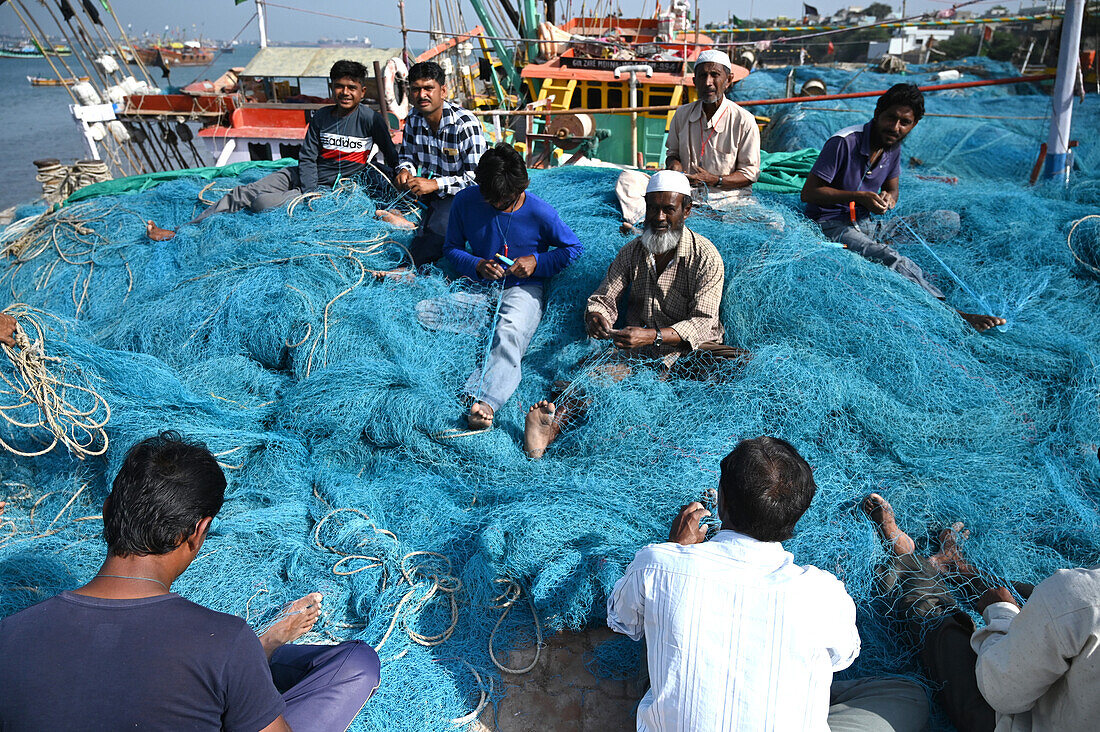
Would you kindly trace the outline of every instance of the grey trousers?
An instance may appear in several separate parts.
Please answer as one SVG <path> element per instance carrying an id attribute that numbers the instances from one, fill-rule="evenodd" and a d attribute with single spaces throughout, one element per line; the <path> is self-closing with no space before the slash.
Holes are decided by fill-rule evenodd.
<path id="1" fill-rule="evenodd" d="M 521 361 L 543 314 L 543 283 L 539 280 L 510 286 L 504 290 L 491 346 L 485 365 L 476 368 L 467 380 L 465 391 L 472 398 L 485 402 L 496 412 L 508 400 L 520 383 L 521 377 Z"/>
<path id="2" fill-rule="evenodd" d="M 222 213 L 233 213 L 247 208 L 255 213 L 281 205 L 302 193 L 298 166 L 291 166 L 277 171 L 249 184 L 236 187 L 188 223 L 196 224 L 213 214 Z"/>
<path id="3" fill-rule="evenodd" d="M 883 265 L 913 282 L 937 299 L 944 299 L 943 292 L 928 281 L 922 269 L 912 260 L 900 254 L 892 245 L 916 243 L 903 221 L 928 242 L 944 241 L 953 237 L 960 230 L 960 217 L 955 211 L 938 210 L 885 221 L 865 218 L 853 224 L 846 220 L 829 220 L 820 222 L 821 231 L 828 239 L 838 242 L 867 259 Z"/>
<path id="4" fill-rule="evenodd" d="M 902 678 L 861 678 L 850 680 L 833 682 L 830 691 L 830 705 L 827 723 L 831 732 L 918 732 L 924 728 L 929 714 L 928 696 L 920 685 Z"/>

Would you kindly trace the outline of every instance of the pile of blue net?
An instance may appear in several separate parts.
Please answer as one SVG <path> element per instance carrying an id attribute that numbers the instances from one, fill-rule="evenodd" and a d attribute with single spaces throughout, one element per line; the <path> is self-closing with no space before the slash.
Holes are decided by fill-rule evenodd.
<path id="1" fill-rule="evenodd" d="M 524 382 L 487 433 L 466 435 L 459 391 L 485 349 L 490 327 L 456 306 L 451 326 L 424 327 L 417 304 L 434 300 L 446 316 L 455 292 L 478 290 L 435 273 L 409 281 L 375 276 L 399 264 L 411 234 L 378 222 L 369 193 L 352 185 L 288 208 L 215 217 L 160 244 L 144 238 L 144 220 L 175 228 L 194 216 L 205 181 L 180 179 L 139 194 L 91 199 L 9 227 L 1 287 L 43 324 L 47 349 L 73 383 L 93 387 L 111 406 L 106 455 L 80 459 L 59 448 L 36 458 L 0 457 L 0 616 L 88 581 L 103 558 L 99 509 L 125 452 L 136 441 L 168 427 L 208 443 L 230 480 L 226 503 L 199 558 L 174 587 L 185 597 L 263 627 L 284 603 L 316 589 L 325 595 L 323 617 L 305 643 L 360 638 L 379 648 L 384 680 L 355 729 L 450 730 L 469 722 L 480 703 L 500 700 L 502 666 L 519 669 L 531 662 L 539 635 L 602 623 L 607 594 L 639 547 L 663 539 L 678 508 L 717 484 L 718 461 L 742 438 L 768 434 L 791 440 L 814 468 L 819 493 L 788 547 L 798 560 L 836 573 L 858 604 L 863 651 L 849 675 L 920 673 L 875 589 L 874 569 L 886 555 L 857 503 L 871 490 L 886 495 L 922 551 L 934 551 L 939 529 L 962 520 L 972 533 L 964 548 L 973 563 L 1004 580 L 1037 582 L 1058 568 L 1094 564 L 1100 554 L 1100 403 L 1100 288 L 1095 269 L 1099 226 L 1072 224 L 1097 211 L 1097 168 L 1082 165 L 1071 188 L 1025 186 L 1043 132 L 1039 122 L 928 116 L 906 143 L 905 155 L 923 160 L 903 170 L 900 216 L 946 207 L 960 212 L 962 231 L 950 242 L 901 244 L 961 310 L 1002 314 L 1009 324 L 987 335 L 974 332 L 955 313 L 897 275 L 823 240 L 793 195 L 761 194 L 784 226 L 735 223 L 698 209 L 688 225 L 717 244 L 727 267 L 722 316 L 731 343 L 753 352 L 752 362 L 706 381 L 669 378 L 642 366 L 620 383 L 604 383 L 575 365 L 603 345 L 584 340 L 583 306 L 624 239 L 613 191 L 616 171 L 574 167 L 532 173 L 532 190 L 554 205 L 584 243 L 586 253 L 549 286 L 546 313 L 524 361 Z M 590 409 L 539 461 L 527 460 L 520 447 L 525 409 L 570 376 L 582 380 Z M 853 113 L 813 111 L 810 104 L 776 111 L 770 150 L 820 146 L 831 131 L 866 119 L 874 101 L 846 100 Z M 1033 90 L 928 95 L 930 114 L 1043 116 L 1050 100 Z M 629 676 L 638 649 L 618 643 L 588 661 L 608 678 Z M 0 439 L 23 453 L 39 450 L 49 435 L 3 422 Z M 1078 109 L 1078 130 L 1096 129 L 1096 98 Z M 883 88 L 898 80 L 867 72 L 852 87 Z M 752 74 L 742 85 L 780 83 L 783 73 Z M 205 200 L 258 173 L 217 181 Z M 1097 160 L 1094 141 L 1082 139 L 1077 161 Z M 956 184 L 916 177 L 925 173 L 959 177 Z M 34 421 L 32 406 L 10 412 Z"/>

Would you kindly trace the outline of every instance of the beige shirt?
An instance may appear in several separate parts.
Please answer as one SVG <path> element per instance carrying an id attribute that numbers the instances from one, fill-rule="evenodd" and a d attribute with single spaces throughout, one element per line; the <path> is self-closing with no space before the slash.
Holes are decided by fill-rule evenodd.
<path id="1" fill-rule="evenodd" d="M 1058 571 L 1038 585 L 1021 610 L 1009 603 L 996 603 L 987 607 L 984 614 L 987 625 L 974 633 L 970 642 L 978 656 L 976 671 L 979 690 L 996 713 L 996 732 L 1084 732 L 1100 728 L 1100 566 L 1089 569 L 1080 568 Z"/>
<path id="2" fill-rule="evenodd" d="M 700 165 L 708 172 L 722 177 L 739 172 L 755 183 L 760 172 L 760 140 L 759 129 L 753 115 L 725 97 L 713 116 L 708 120 L 703 112 L 701 100 L 678 107 L 672 119 L 667 140 L 667 155 L 679 159 L 686 173 L 694 173 Z M 751 186 L 743 189 L 715 191 L 708 192 L 710 198 L 715 199 L 750 195 Z"/>
<path id="3" fill-rule="evenodd" d="M 652 258 L 639 237 L 622 247 L 610 266 L 607 275 L 587 302 L 587 310 L 601 313 L 613 325 L 618 317 L 618 300 L 628 287 L 629 292 L 625 322 L 626 326 L 653 328 L 674 328 L 684 343 L 679 345 L 662 345 L 659 349 L 649 346 L 637 350 L 638 355 L 663 358 L 666 365 L 671 365 L 678 356 L 707 342 L 723 343 L 724 329 L 719 319 L 719 310 L 724 286 L 724 266 L 720 255 L 711 241 L 684 226 L 675 255 L 660 275 L 656 277 Z"/>

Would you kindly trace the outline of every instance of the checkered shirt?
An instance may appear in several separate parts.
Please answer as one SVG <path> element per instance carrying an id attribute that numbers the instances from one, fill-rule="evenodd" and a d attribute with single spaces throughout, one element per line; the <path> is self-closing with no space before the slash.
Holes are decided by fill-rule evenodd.
<path id="1" fill-rule="evenodd" d="M 438 182 L 440 194 L 452 195 L 475 182 L 474 175 L 478 163 L 487 146 L 480 122 L 469 112 L 445 100 L 438 130 L 434 132 L 423 116 L 416 111 L 411 112 L 406 120 L 397 169 L 408 169 L 413 175 L 432 178 Z"/>
<path id="2" fill-rule="evenodd" d="M 622 247 L 610 266 L 607 275 L 587 302 L 587 311 L 601 313 L 614 325 L 618 316 L 618 300 L 629 287 L 625 325 L 649 328 L 673 328 L 685 344 L 677 345 L 647 346 L 637 350 L 638 355 L 661 358 L 670 366 L 678 356 L 707 342 L 724 343 L 724 329 L 719 319 L 719 310 L 724 286 L 724 266 L 720 255 L 713 243 L 685 226 L 675 255 L 660 276 L 656 278 L 650 255 L 638 238 Z"/>

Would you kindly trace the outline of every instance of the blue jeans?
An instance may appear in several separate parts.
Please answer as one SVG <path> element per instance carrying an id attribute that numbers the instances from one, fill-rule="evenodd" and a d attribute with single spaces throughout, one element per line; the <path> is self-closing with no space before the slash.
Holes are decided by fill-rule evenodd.
<path id="1" fill-rule="evenodd" d="M 334 646 L 285 644 L 273 653 L 269 663 L 275 688 L 282 694 L 286 705 L 284 718 L 295 732 L 311 731 L 322 732 L 340 732 L 348 728 L 380 683 L 380 660 L 372 647 L 361 641 L 348 641 Z"/>
<path id="2" fill-rule="evenodd" d="M 818 222 L 824 235 L 869 260 L 882 264 L 913 282 L 937 299 L 945 299 L 942 291 L 928 281 L 922 269 L 915 262 L 899 253 L 891 243 L 916 243 L 906 227 L 901 225 L 901 219 L 895 217 L 887 221 L 867 217 L 855 223 L 840 219 L 829 220 Z M 959 232 L 960 225 L 958 213 L 947 210 L 938 210 L 904 217 L 905 222 L 928 242 L 948 240 Z"/>
<path id="3" fill-rule="evenodd" d="M 495 412 L 508 400 L 520 383 L 521 377 L 521 360 L 541 319 L 543 312 L 543 283 L 538 280 L 510 286 L 504 290 L 491 346 L 486 362 L 483 366 L 475 369 L 466 382 L 465 392 L 473 398 L 489 405 Z"/>

